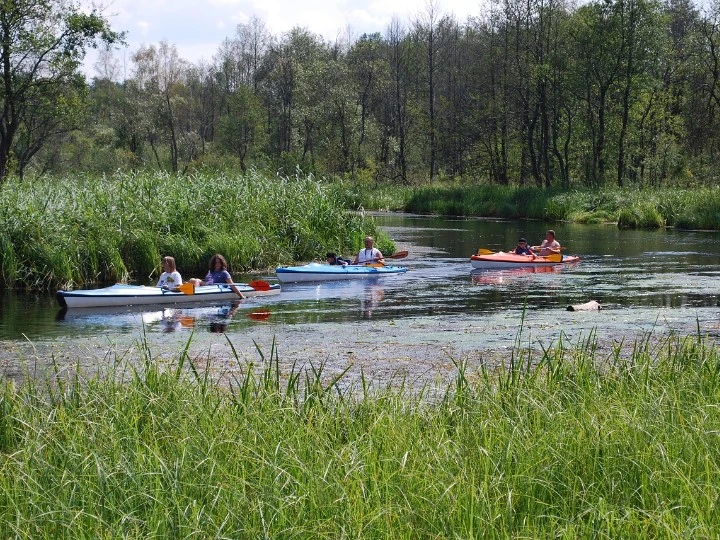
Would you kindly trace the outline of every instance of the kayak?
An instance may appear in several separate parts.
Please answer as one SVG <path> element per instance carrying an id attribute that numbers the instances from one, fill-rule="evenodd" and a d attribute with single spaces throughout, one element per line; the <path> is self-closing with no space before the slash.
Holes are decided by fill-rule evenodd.
<path id="1" fill-rule="evenodd" d="M 233 300 L 239 299 L 228 284 L 218 284 L 195 287 L 194 294 L 164 290 L 157 287 L 120 284 L 116 284 L 105 288 L 86 290 L 61 290 L 56 293 L 56 299 L 62 308 L 146 305 L 179 304 L 198 302 L 209 302 Z M 280 284 L 268 284 L 264 287 L 255 288 L 247 284 L 237 283 L 237 287 L 244 296 L 249 297 L 272 295 L 280 293 Z"/>
<path id="2" fill-rule="evenodd" d="M 472 255 L 470 259 L 473 268 L 478 269 L 501 269 L 527 267 L 547 267 L 562 264 L 574 263 L 580 260 L 578 256 L 573 256 L 565 255 L 545 257 L 528 255 L 519 255 L 512 253 L 500 252 L 482 255 Z"/>
<path id="3" fill-rule="evenodd" d="M 282 283 L 322 281 L 330 281 L 354 279 L 364 279 L 407 272 L 407 268 L 403 267 L 378 265 L 348 265 L 344 266 L 315 263 L 310 263 L 305 265 L 288 267 L 280 267 L 276 268 L 276 273 L 278 280 Z"/>

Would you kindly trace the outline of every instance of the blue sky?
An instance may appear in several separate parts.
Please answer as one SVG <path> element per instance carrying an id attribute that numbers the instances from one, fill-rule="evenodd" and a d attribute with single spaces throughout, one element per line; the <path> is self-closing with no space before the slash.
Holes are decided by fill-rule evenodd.
<path id="1" fill-rule="evenodd" d="M 394 15 L 405 24 L 426 11 L 427 0 L 191 0 L 107 0 L 103 12 L 115 30 L 126 31 L 128 46 L 124 53 L 128 66 L 130 55 L 142 45 L 158 44 L 163 39 L 175 45 L 181 57 L 194 63 L 202 59 L 210 61 L 223 40 L 234 35 L 237 24 L 248 22 L 254 15 L 262 20 L 271 34 L 278 36 L 296 26 L 304 27 L 332 42 L 348 34 L 348 28 L 355 38 L 365 32 L 384 32 Z M 469 16 L 480 16 L 481 0 L 436 0 L 436 7 L 441 14 L 453 14 L 462 22 Z M 93 73 L 94 55 L 88 55 L 86 71 L 90 77 Z M 115 56 L 121 58 L 124 52 L 120 51 Z"/>

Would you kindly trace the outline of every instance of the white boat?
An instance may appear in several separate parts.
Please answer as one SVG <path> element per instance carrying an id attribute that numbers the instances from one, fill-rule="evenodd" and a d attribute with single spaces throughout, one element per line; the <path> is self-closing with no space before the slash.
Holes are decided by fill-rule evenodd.
<path id="1" fill-rule="evenodd" d="M 305 265 L 275 268 L 278 280 L 282 283 L 324 281 L 329 281 L 376 278 L 381 276 L 404 273 L 408 270 L 404 267 L 386 266 L 382 264 L 358 265 L 335 265 L 321 264 L 313 262 Z"/>
<path id="2" fill-rule="evenodd" d="M 212 302 L 232 300 L 238 300 L 237 296 L 228 284 L 216 284 L 184 289 L 191 292 L 176 292 L 162 289 L 157 287 L 120 284 L 116 284 L 105 288 L 84 290 L 61 290 L 56 293 L 56 299 L 62 308 L 149 305 L 182 304 L 201 302 Z M 233 283 L 244 296 L 249 297 L 272 295 L 280 293 L 280 284 L 270 284 L 264 281 L 254 281 L 249 284 Z"/>

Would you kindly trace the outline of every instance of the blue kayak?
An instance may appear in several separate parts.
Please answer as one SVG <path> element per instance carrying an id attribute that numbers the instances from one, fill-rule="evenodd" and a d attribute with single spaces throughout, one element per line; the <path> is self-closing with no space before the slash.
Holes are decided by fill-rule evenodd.
<path id="1" fill-rule="evenodd" d="M 386 266 L 381 264 L 361 265 L 349 265 L 343 266 L 314 263 L 310 263 L 305 265 L 288 267 L 280 267 L 276 268 L 276 273 L 278 280 L 282 283 L 343 280 L 354 279 L 363 279 L 372 278 L 394 274 L 406 273 L 407 268 L 395 266 Z"/>

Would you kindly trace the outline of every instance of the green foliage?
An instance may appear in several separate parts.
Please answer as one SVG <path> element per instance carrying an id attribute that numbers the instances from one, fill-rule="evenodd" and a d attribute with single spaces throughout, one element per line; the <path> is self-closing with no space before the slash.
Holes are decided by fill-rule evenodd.
<path id="1" fill-rule="evenodd" d="M 50 141 L 79 125 L 79 115 L 85 100 L 85 80 L 78 72 L 87 48 L 101 41 L 110 44 L 122 40 L 122 34 L 112 31 L 107 21 L 95 11 L 82 11 L 77 4 L 70 2 L 50 2 L 43 0 L 30 0 L 21 2 L 2 2 L 2 38 L 0 42 L 0 55 L 4 59 L 0 72 L 3 82 L 0 98 L 5 112 L 0 117 L 0 180 L 5 180 L 14 165 L 21 178 L 33 155 Z"/>
<path id="2" fill-rule="evenodd" d="M 0 443 L 4 473 L 0 478 L 0 533 L 4 537 L 161 537 L 466 538 L 714 537 L 720 525 L 720 450 L 717 444 L 720 420 L 714 411 L 720 398 L 720 350 L 703 336 L 656 338 L 638 337 L 629 350 L 617 344 L 602 354 L 594 338 L 572 347 L 559 342 L 538 353 L 516 348 L 502 367 L 473 372 L 457 361 L 455 379 L 448 387 L 400 388 L 354 382 L 346 371 L 332 373 L 322 364 L 284 367 L 275 349 L 259 353 L 258 365 L 241 362 L 236 355 L 231 387 L 213 381 L 213 357 L 189 359 L 186 348 L 161 366 L 146 343 L 138 365 L 117 357 L 109 374 L 87 378 L 58 376 L 41 384 L 30 381 L 17 388 L 6 382 L 0 394 Z"/>
<path id="3" fill-rule="evenodd" d="M 623 228 L 659 228 L 665 225 L 663 220 L 656 207 L 652 204 L 648 203 L 636 204 L 629 208 L 625 208 L 620 211 L 618 222 L 618 227 Z"/>
<path id="4" fill-rule="evenodd" d="M 587 223 L 600 223 L 617 222 L 620 227 L 637 228 L 656 228 L 666 226 L 675 226 L 679 228 L 720 230 L 720 188 L 667 189 L 579 190 L 564 191 L 487 185 L 459 187 L 438 185 L 431 187 L 418 188 L 406 193 L 405 209 L 410 212 L 507 218 L 526 218 Z"/>
<path id="5" fill-rule="evenodd" d="M 200 173 L 184 177 L 148 173 L 102 177 L 81 177 L 54 179 L 51 190 L 38 182 L 10 182 L 0 196 L 0 274 L 6 287 L 50 288 L 131 280 L 143 282 L 152 281 L 160 271 L 160 256 L 173 255 L 183 276 L 205 275 L 210 257 L 216 253 L 225 254 L 233 272 L 272 267 L 278 264 L 324 258 L 326 251 L 352 254 L 361 247 L 363 237 L 368 234 L 376 236 L 378 246 L 390 255 L 395 247 L 368 216 L 346 212 L 340 198 L 330 189 L 310 176 L 266 177 L 254 171 L 245 176 Z"/>

